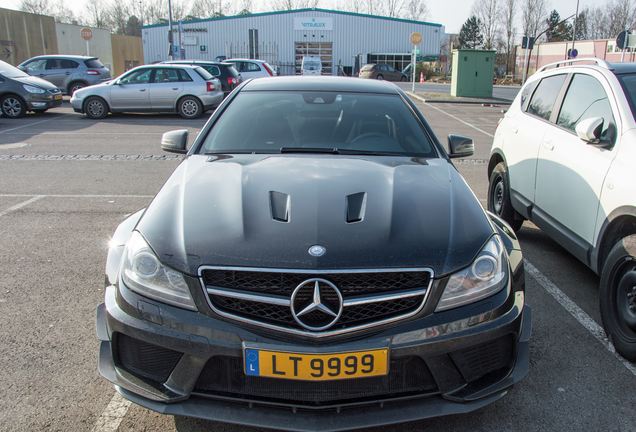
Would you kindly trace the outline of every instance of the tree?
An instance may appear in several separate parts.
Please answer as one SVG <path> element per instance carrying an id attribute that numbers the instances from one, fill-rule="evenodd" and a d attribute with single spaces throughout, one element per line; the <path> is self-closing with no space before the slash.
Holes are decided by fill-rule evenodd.
<path id="1" fill-rule="evenodd" d="M 580 12 L 576 18 L 575 25 L 576 30 L 575 33 L 575 38 L 578 40 L 586 40 L 589 38 L 588 31 L 588 22 L 587 18 L 588 14 L 588 9 L 585 9 Z"/>
<path id="2" fill-rule="evenodd" d="M 459 40 L 460 48 L 476 49 L 479 48 L 483 45 L 483 37 L 481 33 L 481 24 L 478 18 L 473 15 L 463 24 L 459 34 Z"/>
<path id="3" fill-rule="evenodd" d="M 510 68 L 511 56 L 516 33 L 515 23 L 516 19 L 517 0 L 503 0 L 501 11 L 499 15 L 501 22 L 500 26 L 503 30 L 503 40 L 502 46 L 505 51 L 506 57 L 506 74 L 510 74 Z"/>
<path id="4" fill-rule="evenodd" d="M 480 30 L 484 40 L 484 48 L 490 50 L 495 46 L 499 25 L 499 15 L 498 0 L 476 0 L 472 8 L 472 14 L 477 18 L 480 23 Z"/>
<path id="5" fill-rule="evenodd" d="M 546 0 L 523 0 L 522 13 L 523 35 L 536 36 L 541 30 L 542 24 L 547 13 L 546 8 Z"/>
<path id="6" fill-rule="evenodd" d="M 106 28 L 108 25 L 107 9 L 105 4 L 103 0 L 92 0 L 87 3 L 85 9 L 85 14 L 87 14 L 87 22 L 92 26 L 99 28 Z"/>
<path id="7" fill-rule="evenodd" d="M 141 21 L 136 16 L 132 15 L 128 18 L 125 28 L 125 33 L 126 35 L 135 36 L 141 36 Z"/>
<path id="8" fill-rule="evenodd" d="M 194 0 L 189 10 L 189 14 L 193 16 L 204 17 L 215 17 L 224 16 L 230 14 L 232 4 L 230 1 L 220 0 Z"/>
<path id="9" fill-rule="evenodd" d="M 52 16 L 56 22 L 71 23 L 77 23 L 78 19 L 71 9 L 67 8 L 61 0 L 49 1 L 51 0 L 22 0 L 20 6 L 20 10 L 30 13 Z"/>
<path id="10" fill-rule="evenodd" d="M 635 13 L 634 15 L 635 9 L 633 0 L 613 0 L 605 6 L 607 17 L 607 22 L 609 26 L 608 30 L 610 35 L 609 37 L 616 37 L 619 33 L 627 28 L 629 29 L 634 23 Z"/>
<path id="11" fill-rule="evenodd" d="M 603 39 L 618 36 L 616 35 L 611 35 L 610 30 L 610 26 L 608 22 L 608 16 L 604 9 L 597 5 L 597 7 L 586 10 L 586 19 L 588 24 L 587 33 L 588 38 L 593 39 Z"/>
<path id="12" fill-rule="evenodd" d="M 319 6 L 320 0 L 272 0 L 273 9 L 278 10 L 290 10 L 308 8 L 315 8 Z"/>
<path id="13" fill-rule="evenodd" d="M 547 27 L 546 38 L 548 42 L 563 41 L 572 40 L 572 28 L 570 24 L 566 21 L 562 21 L 559 13 L 554 9 L 550 14 L 545 23 Z"/>
<path id="14" fill-rule="evenodd" d="M 404 17 L 409 19 L 416 20 L 424 20 L 428 17 L 429 11 L 426 2 L 422 0 L 408 0 L 405 7 Z"/>
<path id="15" fill-rule="evenodd" d="M 403 0 L 383 0 L 382 4 L 384 5 L 384 15 L 391 17 L 397 17 L 402 16 L 403 11 L 404 13 L 405 1 Z"/>

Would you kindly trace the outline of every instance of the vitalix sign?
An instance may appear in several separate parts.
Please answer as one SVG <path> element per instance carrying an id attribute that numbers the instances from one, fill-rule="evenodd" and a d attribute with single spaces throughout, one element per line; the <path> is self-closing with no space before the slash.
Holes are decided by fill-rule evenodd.
<path id="1" fill-rule="evenodd" d="M 329 31 L 333 30 L 333 18 L 329 17 L 301 17 L 297 18 L 294 18 L 294 30 L 325 30 Z"/>

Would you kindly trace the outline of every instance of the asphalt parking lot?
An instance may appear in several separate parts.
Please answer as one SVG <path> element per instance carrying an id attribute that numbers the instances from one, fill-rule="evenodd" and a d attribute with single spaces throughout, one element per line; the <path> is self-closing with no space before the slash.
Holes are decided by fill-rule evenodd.
<path id="1" fill-rule="evenodd" d="M 172 115 L 119 115 L 95 122 L 72 112 L 67 102 L 62 108 L 16 120 L 0 119 L 0 339 L 0 380 L 3 384 L 0 394 L 0 431 L 256 431 L 247 428 L 159 415 L 122 401 L 96 371 L 97 342 L 94 329 L 95 309 L 103 297 L 103 272 L 108 240 L 117 224 L 127 215 L 145 206 L 179 162 L 180 157 L 160 151 L 159 142 L 162 132 L 188 127 L 192 138 L 206 120 L 184 120 Z M 383 428 L 383 432 L 434 430 L 467 431 L 516 430 L 581 430 L 636 431 L 636 367 L 617 356 L 603 338 L 598 309 L 598 277 L 528 222 L 519 234 L 527 262 L 527 299 L 533 310 L 530 374 L 503 399 L 475 413 Z M 477 153 L 471 158 L 458 161 L 456 165 L 484 204 L 487 190 L 486 166 L 492 135 L 505 107 L 417 103 L 442 141 L 450 132 L 474 137 Z"/>

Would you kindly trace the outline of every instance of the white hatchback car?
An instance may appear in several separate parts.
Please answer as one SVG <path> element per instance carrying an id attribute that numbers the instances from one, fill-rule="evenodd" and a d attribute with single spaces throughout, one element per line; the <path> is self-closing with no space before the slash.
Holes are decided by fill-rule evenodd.
<path id="1" fill-rule="evenodd" d="M 488 166 L 489 184 L 488 209 L 506 220 L 517 231 L 525 219 L 530 220 L 600 276 L 600 307 L 604 328 L 618 351 L 629 360 L 636 361 L 636 121 L 636 64 L 610 64 L 598 59 L 577 59 L 546 65 L 530 78 L 514 101 L 497 128 Z"/>
<path id="2" fill-rule="evenodd" d="M 253 59 L 242 59 L 239 58 L 235 59 L 229 59 L 224 61 L 227 62 L 234 63 L 236 68 L 243 80 L 265 77 L 276 76 L 275 68 L 267 63 L 266 61 Z"/>

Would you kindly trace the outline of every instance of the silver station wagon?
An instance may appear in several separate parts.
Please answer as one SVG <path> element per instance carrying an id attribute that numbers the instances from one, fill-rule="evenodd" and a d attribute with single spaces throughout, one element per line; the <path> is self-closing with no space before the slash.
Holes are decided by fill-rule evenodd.
<path id="1" fill-rule="evenodd" d="M 206 111 L 219 105 L 223 99 L 223 93 L 220 81 L 201 67 L 185 65 L 146 65 L 132 69 L 112 81 L 78 90 L 73 95 L 70 102 L 76 112 L 84 113 L 89 118 L 98 119 L 106 117 L 109 112 L 176 112 L 184 118 L 198 118 Z"/>

